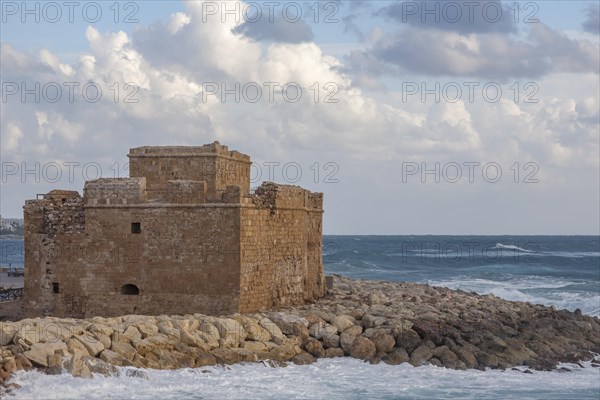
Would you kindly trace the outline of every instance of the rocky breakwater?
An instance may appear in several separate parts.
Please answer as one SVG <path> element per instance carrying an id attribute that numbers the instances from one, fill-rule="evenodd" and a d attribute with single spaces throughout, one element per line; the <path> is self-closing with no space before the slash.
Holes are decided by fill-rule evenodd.
<path id="1" fill-rule="evenodd" d="M 92 377 L 93 373 L 116 375 L 121 373 L 117 366 L 160 369 L 195 368 L 219 364 L 225 365 L 242 362 L 265 362 L 272 366 L 284 366 L 286 362 L 309 364 L 320 358 L 348 356 L 374 362 L 397 364 L 407 362 L 415 366 L 430 364 L 456 369 L 479 368 L 506 368 L 523 365 L 540 370 L 552 370 L 560 362 L 592 361 L 592 366 L 600 367 L 600 358 L 593 358 L 600 350 L 600 319 L 574 312 L 521 302 L 506 301 L 491 295 L 486 296 L 417 284 L 351 280 L 336 275 L 334 287 L 326 297 L 313 304 L 273 312 L 217 317 L 199 314 L 175 316 L 150 316 L 130 315 L 112 318 L 64 319 L 50 317 L 0 323 L 0 385 L 7 386 L 11 374 L 18 370 L 36 368 L 51 374 L 67 372 L 79 377 Z M 144 378 L 143 371 L 128 369 L 126 373 Z"/>

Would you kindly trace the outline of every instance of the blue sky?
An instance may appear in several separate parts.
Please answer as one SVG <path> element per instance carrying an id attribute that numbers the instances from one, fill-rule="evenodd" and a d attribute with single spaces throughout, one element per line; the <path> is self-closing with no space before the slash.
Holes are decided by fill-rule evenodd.
<path id="1" fill-rule="evenodd" d="M 95 177 L 85 166 L 102 165 L 102 176 L 126 175 L 127 149 L 144 145 L 199 145 L 217 140 L 251 156 L 261 170 L 261 179 L 302 185 L 325 194 L 325 234 L 600 234 L 599 187 L 600 130 L 598 2 L 566 1 L 521 2 L 518 21 L 514 21 L 515 2 L 476 1 L 475 20 L 419 20 L 419 11 L 437 4 L 441 11 L 456 6 L 465 11 L 465 2 L 336 1 L 321 1 L 318 21 L 314 22 L 314 2 L 277 2 L 273 22 L 265 15 L 258 23 L 221 21 L 224 1 L 77 2 L 72 24 L 63 1 L 55 2 L 63 14 L 57 23 L 50 23 L 56 10 L 46 2 L 27 2 L 27 7 L 40 9 L 40 23 L 34 22 L 34 15 L 23 15 L 22 2 L 1 1 L 2 98 L 0 123 L 2 168 L 1 215 L 18 218 L 24 200 L 57 187 L 82 191 L 84 179 Z M 278 83 L 275 102 L 264 96 L 257 102 L 211 93 L 208 84 L 266 88 L 265 81 Z M 20 93 L 20 87 L 63 87 L 68 83 L 77 85 L 74 102 L 64 94 L 56 101 Z M 297 84 L 304 96 L 297 102 L 286 101 L 280 89 L 287 83 Z M 79 89 L 92 81 L 103 90 L 101 100 L 91 103 Z M 291 163 L 301 166 L 302 179 L 291 181 L 282 167 Z M 283 8 L 293 11 L 300 4 L 304 18 L 296 22 L 282 17 Z M 81 9 L 93 11 L 96 3 L 103 12 L 98 22 L 87 22 Z M 502 9 L 502 18 L 492 23 L 477 10 Z M 47 179 L 53 162 L 61 166 L 61 178 Z M 503 176 L 497 182 L 484 173 L 499 167 Z M 478 165 L 472 182 L 467 177 L 468 165 Z M 69 179 L 65 164 L 76 165 L 74 179 Z M 240 2 L 240 8 L 249 3 L 268 11 L 267 3 Z M 450 173 L 461 167 L 462 178 L 454 182 Z M 269 163 L 278 163 L 272 177 L 266 175 Z M 422 171 L 439 168 L 438 179 Z M 528 23 L 523 19 L 533 12 L 537 22 Z M 470 87 L 476 87 L 472 101 L 466 97 Z M 140 22 L 124 23 L 127 14 Z M 498 90 L 500 95 L 492 102 L 489 95 Z"/>
<path id="2" fill-rule="evenodd" d="M 95 2 L 101 6 L 103 15 L 97 22 L 89 23 L 83 11 L 83 2 L 73 7 L 73 23 L 69 22 L 68 12 L 70 8 L 57 1 L 62 15 L 57 22 L 52 22 L 55 8 L 48 8 L 46 18 L 43 11 L 43 1 L 26 1 L 29 10 L 34 10 L 37 2 L 39 23 L 35 22 L 36 13 L 26 15 L 21 1 L 3 1 L 2 40 L 28 51 L 36 51 L 46 48 L 58 54 L 72 55 L 87 51 L 89 45 L 85 39 L 85 31 L 89 24 L 102 32 L 121 30 L 130 34 L 139 24 L 128 22 L 128 18 L 139 20 L 140 25 L 147 25 L 159 21 L 165 22 L 171 14 L 185 9 L 184 5 L 178 1 L 149 0 L 136 2 L 111 0 Z M 539 2 L 523 1 L 517 2 L 509 1 L 504 3 L 511 5 L 518 3 L 524 5 L 531 3 L 538 4 L 538 9 L 534 14 L 550 27 L 564 31 L 579 31 L 585 16 L 585 10 L 597 1 L 547 1 Z M 356 35 L 345 33 L 343 23 L 314 23 L 314 1 L 298 1 L 294 3 L 304 6 L 304 20 L 313 28 L 316 43 L 355 43 L 359 41 Z M 330 18 L 340 20 L 350 12 L 352 2 L 342 2 L 337 6 L 321 11 L 320 19 Z M 392 26 L 394 22 L 375 17 L 357 19 L 356 23 L 365 33 L 375 25 Z M 393 1 L 369 1 L 371 10 L 377 10 L 395 2 Z M 282 12 L 285 1 L 278 1 L 282 6 L 273 6 L 276 14 Z M 530 13 L 534 11 L 534 7 L 521 11 L 521 20 Z M 94 20 L 94 6 L 89 11 L 89 20 Z M 262 2 L 252 2 L 262 4 L 261 8 L 266 11 L 268 7 Z M 320 1 L 326 4 L 337 2 Z M 128 3 L 134 3 L 138 7 L 133 7 Z M 17 9 L 13 14 L 13 3 Z M 214 2 L 221 5 L 222 0 Z M 115 3 L 119 3 L 119 7 L 115 7 Z M 23 17 L 27 23 L 22 23 Z"/>

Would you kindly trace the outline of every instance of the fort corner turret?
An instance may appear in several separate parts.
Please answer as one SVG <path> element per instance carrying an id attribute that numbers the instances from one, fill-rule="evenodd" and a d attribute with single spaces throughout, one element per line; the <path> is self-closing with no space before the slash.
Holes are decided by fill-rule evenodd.
<path id="1" fill-rule="evenodd" d="M 323 195 L 295 186 L 264 183 L 251 194 L 250 189 L 250 157 L 216 143 L 194 147 L 138 147 L 130 150 L 130 178 L 104 178 L 86 182 L 83 197 L 76 192 L 54 190 L 36 200 L 28 200 L 25 205 L 25 315 L 30 316 L 52 315 L 66 317 L 112 316 L 126 314 L 180 314 L 191 313 L 222 314 L 238 312 L 251 312 L 312 301 L 326 294 L 322 258 L 322 231 Z"/>

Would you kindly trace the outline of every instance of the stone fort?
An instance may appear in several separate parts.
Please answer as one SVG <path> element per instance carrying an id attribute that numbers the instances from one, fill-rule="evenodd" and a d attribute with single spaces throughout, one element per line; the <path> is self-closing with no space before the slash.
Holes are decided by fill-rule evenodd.
<path id="1" fill-rule="evenodd" d="M 182 314 L 191 313 L 222 314 L 251 312 L 314 301 L 326 293 L 322 260 L 322 228 L 323 194 L 311 192 L 300 187 L 267 182 L 250 192 L 250 157 L 215 142 L 197 147 L 137 147 L 129 151 L 130 178 L 104 178 L 85 182 L 83 197 L 76 191 L 53 190 L 24 205 L 25 277 L 24 306 L 27 317 L 46 315 L 81 318 L 130 314 Z"/>

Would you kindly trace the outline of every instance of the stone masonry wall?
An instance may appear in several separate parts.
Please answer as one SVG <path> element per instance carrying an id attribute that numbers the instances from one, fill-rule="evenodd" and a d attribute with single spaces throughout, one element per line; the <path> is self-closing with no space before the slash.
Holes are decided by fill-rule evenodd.
<path id="1" fill-rule="evenodd" d="M 310 192 L 299 187 L 278 185 L 267 183 L 257 189 L 253 208 L 242 208 L 241 213 L 241 288 L 240 301 L 241 313 L 283 306 L 302 304 L 307 300 L 314 300 L 325 295 L 325 290 L 321 252 L 321 228 L 322 206 L 309 198 Z"/>
<path id="2" fill-rule="evenodd" d="M 54 274 L 53 279 L 59 286 L 59 293 L 53 293 L 54 301 L 52 315 L 83 317 L 97 315 L 111 316 L 131 313 L 146 314 L 201 312 L 210 314 L 232 312 L 237 309 L 237 294 L 239 286 L 239 254 L 235 250 L 239 247 L 236 233 L 237 209 L 155 207 L 149 208 L 127 207 L 120 208 L 97 207 L 86 209 L 86 234 L 79 237 L 58 236 L 55 240 L 55 245 L 66 250 L 67 257 L 63 256 L 52 260 L 55 270 L 60 272 Z M 140 295 L 121 294 L 121 288 L 125 285 L 136 285 Z M 131 223 L 140 223 L 141 233 L 131 233 Z"/>

